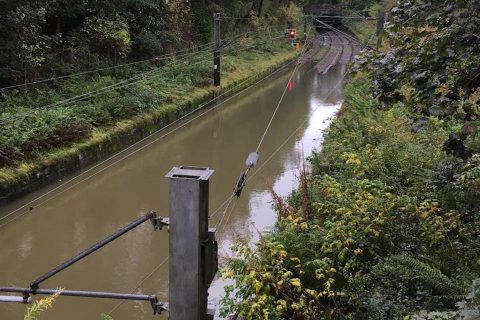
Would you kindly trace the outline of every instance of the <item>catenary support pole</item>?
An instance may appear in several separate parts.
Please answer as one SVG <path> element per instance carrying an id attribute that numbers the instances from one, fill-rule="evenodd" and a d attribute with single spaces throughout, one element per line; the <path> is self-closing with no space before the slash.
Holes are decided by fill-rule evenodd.
<path id="1" fill-rule="evenodd" d="M 215 87 L 219 87 L 221 85 L 220 68 L 220 48 L 221 44 L 220 25 L 220 13 L 214 13 L 213 16 L 214 38 L 214 59 L 213 63 L 214 71 L 213 69 L 214 85 Z"/>
<path id="2" fill-rule="evenodd" d="M 208 214 L 209 180 L 214 171 L 208 168 L 182 166 L 173 168 L 166 176 L 170 181 L 170 239 L 169 254 L 170 258 L 169 293 L 169 320 L 202 320 L 213 319 L 211 312 L 207 312 L 208 294 L 208 288 L 216 271 L 216 266 L 212 266 L 212 251 L 216 256 L 217 252 L 209 244 L 215 243 L 214 236 L 214 231 L 208 231 Z"/>
<path id="3" fill-rule="evenodd" d="M 382 41 L 382 35 L 384 28 L 385 20 L 385 16 L 386 18 L 385 12 L 380 10 L 379 12 L 378 10 L 377 23 L 377 28 L 376 32 L 377 36 L 377 50 L 380 49 Z"/>
<path id="4" fill-rule="evenodd" d="M 308 17 L 304 16 L 304 28 L 303 32 L 304 30 L 303 34 L 304 32 L 303 39 L 304 43 L 306 43 L 307 35 L 307 18 Z"/>

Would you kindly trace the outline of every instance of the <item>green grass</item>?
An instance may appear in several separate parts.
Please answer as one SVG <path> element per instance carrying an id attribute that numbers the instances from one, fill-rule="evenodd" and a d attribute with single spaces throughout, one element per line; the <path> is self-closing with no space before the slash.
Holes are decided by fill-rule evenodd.
<path id="1" fill-rule="evenodd" d="M 67 166 L 68 162 L 79 154 L 95 150 L 98 145 L 112 143 L 110 142 L 128 134 L 132 129 L 151 125 L 152 121 L 160 121 L 165 125 L 178 117 L 178 110 L 182 109 L 181 114 L 193 109 L 203 101 L 210 99 L 214 88 L 210 85 L 205 87 L 194 84 L 191 80 L 185 81 L 184 76 L 168 79 L 160 76 L 149 83 L 141 83 L 140 88 L 141 93 L 133 92 L 133 96 L 143 94 L 146 100 L 152 98 L 158 98 L 156 89 L 160 87 L 163 91 L 160 98 L 154 101 L 152 107 L 127 118 L 93 127 L 88 136 L 70 144 L 38 151 L 31 154 L 29 158 L 18 161 L 13 165 L 0 167 L 0 189 L 6 191 L 27 184 L 33 175 L 44 168 L 58 165 Z M 283 63 L 292 59 L 297 56 L 299 52 L 284 44 L 278 42 L 258 49 L 251 49 L 238 56 L 234 53 L 224 55 L 222 62 L 223 67 L 222 78 L 222 86 L 225 90 L 245 80 L 270 71 Z M 98 105 L 108 102 L 106 98 L 98 101 Z M 121 102 L 131 97 L 126 95 Z M 210 68 L 207 64 L 206 68 L 209 75 Z M 195 71 L 206 72 L 202 69 Z"/>

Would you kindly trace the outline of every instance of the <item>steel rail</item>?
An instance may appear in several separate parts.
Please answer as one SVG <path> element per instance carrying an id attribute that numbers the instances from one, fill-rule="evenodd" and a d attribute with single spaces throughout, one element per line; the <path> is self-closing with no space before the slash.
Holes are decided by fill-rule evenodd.
<path id="1" fill-rule="evenodd" d="M 0 296 L 0 302 L 5 303 L 19 303 L 28 304 L 32 302 L 32 298 L 30 297 L 24 298 L 26 297 L 21 296 L 9 295 L 5 296 Z"/>

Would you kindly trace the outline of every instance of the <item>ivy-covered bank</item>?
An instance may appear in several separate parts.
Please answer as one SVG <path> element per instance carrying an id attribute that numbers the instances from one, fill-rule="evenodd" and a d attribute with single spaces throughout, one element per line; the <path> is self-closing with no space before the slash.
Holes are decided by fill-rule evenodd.
<path id="1" fill-rule="evenodd" d="M 210 52 L 205 52 L 201 65 L 193 63 L 173 62 L 174 67 L 168 66 L 163 67 L 145 79 L 141 78 L 131 86 L 115 91 L 108 91 L 98 99 L 81 103 L 75 109 L 68 106 L 61 106 L 45 110 L 41 113 L 29 114 L 19 123 L 14 123 L 0 127 L 0 153 L 9 154 L 14 158 L 17 152 L 20 159 L 0 167 L 0 200 L 28 192 L 117 152 L 202 105 L 213 97 L 213 85 L 202 81 L 210 78 L 211 68 L 206 59 L 210 59 Z M 265 37 L 241 37 L 238 45 L 224 51 L 222 63 L 222 91 L 232 94 L 274 71 L 298 56 L 299 52 L 283 40 L 265 40 Z M 104 77 L 94 85 L 101 88 L 115 82 L 113 78 Z M 17 108 L 13 117 L 19 112 Z"/>
<path id="2" fill-rule="evenodd" d="M 223 314 L 236 314 L 245 319 L 480 319 L 480 140 L 476 137 L 479 116 L 480 62 L 478 55 L 480 48 L 480 2 L 471 0 L 427 2 L 401 0 L 392 13 L 392 22 L 388 28 L 383 50 L 376 53 L 366 53 L 358 61 L 346 84 L 344 105 L 327 134 L 321 151 L 310 158 L 311 170 L 309 174 L 302 170 L 299 189 L 286 199 L 274 197 L 279 216 L 275 231 L 263 237 L 255 248 L 242 244 L 235 245 L 237 256 L 223 271 L 223 277 L 233 279 L 223 303 Z"/>

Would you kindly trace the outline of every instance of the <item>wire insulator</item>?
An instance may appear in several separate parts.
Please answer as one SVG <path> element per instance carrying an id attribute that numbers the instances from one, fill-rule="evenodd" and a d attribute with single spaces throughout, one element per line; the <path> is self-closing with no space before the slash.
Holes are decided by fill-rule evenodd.
<path id="1" fill-rule="evenodd" d="M 250 169 L 256 166 L 259 159 L 259 155 L 257 152 L 253 152 L 249 154 L 246 160 L 246 167 Z"/>
<path id="2" fill-rule="evenodd" d="M 246 174 L 245 172 L 241 174 L 235 186 L 233 194 L 237 197 L 240 197 L 242 191 L 245 186 L 246 178 Z"/>

